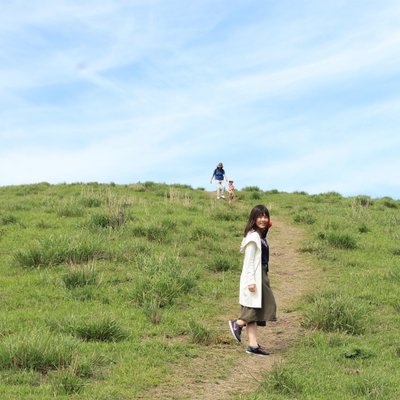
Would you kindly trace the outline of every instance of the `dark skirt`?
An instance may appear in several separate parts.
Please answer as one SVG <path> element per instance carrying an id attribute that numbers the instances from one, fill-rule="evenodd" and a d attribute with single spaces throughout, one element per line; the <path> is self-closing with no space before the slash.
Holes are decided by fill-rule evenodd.
<path id="1" fill-rule="evenodd" d="M 276 314 L 277 308 L 275 299 L 272 290 L 270 286 L 269 278 L 265 268 L 263 266 L 262 277 L 262 308 L 250 308 L 245 306 L 241 306 L 241 313 L 239 319 L 244 321 L 248 323 L 256 322 L 258 326 L 265 326 L 267 321 L 276 321 L 277 319 Z"/>

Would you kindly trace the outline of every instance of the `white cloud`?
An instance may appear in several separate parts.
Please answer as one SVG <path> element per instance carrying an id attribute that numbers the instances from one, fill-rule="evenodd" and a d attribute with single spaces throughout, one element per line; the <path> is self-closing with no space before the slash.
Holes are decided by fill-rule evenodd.
<path id="1" fill-rule="evenodd" d="M 246 4 L 238 2 L 120 1 L 10 2 L 4 6 L 0 18 L 0 83 L 4 89 L 0 95 L 0 167 L 10 172 L 0 178 L 0 184 L 46 181 L 52 182 L 96 180 L 126 183 L 126 179 L 174 181 L 178 178 L 196 186 L 204 186 L 216 161 L 224 161 L 240 187 L 248 184 L 294 190 L 333 190 L 351 193 L 358 188 L 372 192 L 383 183 L 399 196 L 393 172 L 400 166 L 394 155 L 400 147 L 396 134 L 400 122 L 398 89 L 400 29 L 398 23 L 400 8 L 397 2 L 386 1 L 378 5 L 360 3 L 283 2 L 272 5 L 262 1 Z"/>

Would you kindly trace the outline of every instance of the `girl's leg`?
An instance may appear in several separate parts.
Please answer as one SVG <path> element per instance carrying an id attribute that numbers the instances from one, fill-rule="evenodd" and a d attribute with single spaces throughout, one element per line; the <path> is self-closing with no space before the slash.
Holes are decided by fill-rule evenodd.
<path id="1" fill-rule="evenodd" d="M 256 339 L 257 323 L 255 322 L 251 322 L 253 323 L 248 323 L 246 327 L 248 336 L 249 346 L 253 347 L 257 347 L 258 346 L 257 337 Z"/>

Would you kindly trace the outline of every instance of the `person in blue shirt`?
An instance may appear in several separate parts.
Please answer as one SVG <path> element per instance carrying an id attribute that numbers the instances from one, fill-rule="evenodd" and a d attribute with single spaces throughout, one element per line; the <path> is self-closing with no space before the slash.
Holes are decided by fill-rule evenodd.
<path id="1" fill-rule="evenodd" d="M 217 199 L 221 199 L 219 198 L 225 199 L 224 193 L 225 189 L 224 181 L 228 181 L 225 171 L 223 168 L 223 165 L 220 161 L 217 166 L 215 170 L 214 170 L 210 180 L 210 184 L 214 178 L 215 178 Z"/>

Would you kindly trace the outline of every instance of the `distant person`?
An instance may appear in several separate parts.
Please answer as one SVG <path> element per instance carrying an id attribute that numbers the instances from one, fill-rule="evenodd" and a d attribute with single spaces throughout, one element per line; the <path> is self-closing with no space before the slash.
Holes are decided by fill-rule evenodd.
<path id="1" fill-rule="evenodd" d="M 225 171 L 223 168 L 223 165 L 220 161 L 217 166 L 212 175 L 210 181 L 211 184 L 213 179 L 215 179 L 216 185 L 216 189 L 217 199 L 221 199 L 219 198 L 225 199 L 224 193 L 225 189 L 224 180 L 228 181 L 226 176 Z"/>
<path id="2" fill-rule="evenodd" d="M 247 353 L 265 356 L 270 354 L 257 342 L 257 326 L 265 326 L 268 321 L 276 321 L 276 304 L 274 296 L 270 286 L 268 275 L 269 251 L 269 246 L 267 240 L 267 234 L 269 229 L 272 225 L 269 210 L 263 205 L 257 205 L 251 210 L 247 224 L 244 231 L 244 237 L 241 244 L 240 250 L 244 255 L 242 271 L 240 278 L 239 301 L 241 308 L 240 318 L 229 321 L 229 328 L 234 338 L 241 343 L 241 335 L 242 329 L 246 326 L 248 341 Z"/>
<path id="3" fill-rule="evenodd" d="M 234 182 L 233 180 L 229 180 L 228 185 L 228 198 L 230 203 L 232 201 L 234 197 L 234 193 L 235 189 Z"/>

